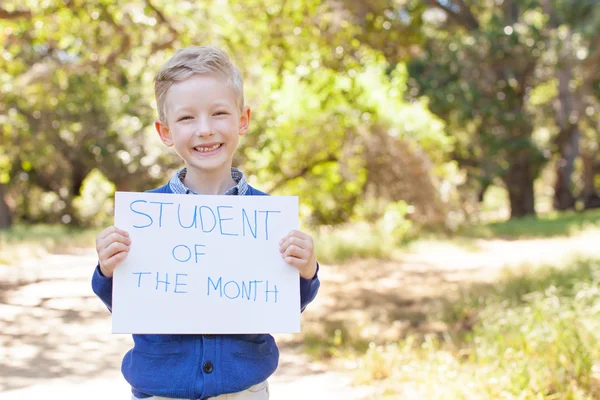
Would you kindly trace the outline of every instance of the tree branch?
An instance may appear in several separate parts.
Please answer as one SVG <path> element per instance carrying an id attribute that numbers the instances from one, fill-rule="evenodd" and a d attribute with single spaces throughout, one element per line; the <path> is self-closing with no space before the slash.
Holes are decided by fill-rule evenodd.
<path id="1" fill-rule="evenodd" d="M 22 10 L 8 11 L 4 9 L 0 8 L 0 19 L 5 19 L 7 20 L 23 18 L 28 18 L 32 16 L 32 14 L 30 10 L 26 9 Z"/>
<path id="2" fill-rule="evenodd" d="M 332 154 L 328 154 L 324 159 L 318 160 L 311 164 L 306 166 L 298 171 L 290 175 L 284 177 L 277 182 L 270 188 L 269 192 L 272 192 L 278 189 L 288 182 L 288 181 L 302 177 L 309 173 L 313 168 L 321 164 L 338 161 L 338 157 Z"/>
<path id="3" fill-rule="evenodd" d="M 440 9 L 444 11 L 449 17 L 453 19 L 461 25 L 469 30 L 475 30 L 479 29 L 479 24 L 477 20 L 464 2 L 463 0 L 453 0 L 458 4 L 459 8 L 458 12 L 454 11 L 449 7 L 441 4 L 436 0 L 429 0 L 428 3 L 432 6 Z"/>
<path id="4" fill-rule="evenodd" d="M 166 25 L 171 34 L 176 37 L 179 35 L 179 32 L 175 29 L 171 23 L 165 16 L 156 6 L 152 4 L 151 0 L 145 0 L 146 3 L 149 8 L 157 15 L 158 19 L 162 24 Z"/>
<path id="5" fill-rule="evenodd" d="M 103 8 L 103 13 L 110 25 L 113 26 L 122 38 L 121 42 L 119 47 L 113 51 L 108 55 L 104 64 L 106 66 L 111 66 L 115 61 L 118 56 L 122 54 L 127 52 L 131 46 L 131 40 L 128 34 L 126 33 L 124 28 L 115 21 L 112 14 L 105 8 Z"/>
<path id="6" fill-rule="evenodd" d="M 172 45 L 179 36 L 179 33 L 172 24 L 165 16 L 163 12 L 159 9 L 149 0 L 145 0 L 145 2 L 150 9 L 155 13 L 158 18 L 158 21 L 165 26 L 166 26 L 171 35 L 168 39 L 160 43 L 155 43 L 152 45 L 151 52 L 152 53 L 168 48 Z"/>

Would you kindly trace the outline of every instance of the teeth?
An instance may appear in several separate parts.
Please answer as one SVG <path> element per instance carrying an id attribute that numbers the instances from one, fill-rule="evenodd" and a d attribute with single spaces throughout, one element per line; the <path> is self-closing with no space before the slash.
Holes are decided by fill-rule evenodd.
<path id="1" fill-rule="evenodd" d="M 203 152 L 208 152 L 213 151 L 220 147 L 220 144 L 217 144 L 210 147 L 203 147 L 199 146 L 194 148 L 196 151 Z"/>

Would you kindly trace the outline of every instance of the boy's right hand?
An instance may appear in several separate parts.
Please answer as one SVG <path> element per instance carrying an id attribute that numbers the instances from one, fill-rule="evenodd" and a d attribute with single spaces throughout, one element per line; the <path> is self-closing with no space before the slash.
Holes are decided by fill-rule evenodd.
<path id="1" fill-rule="evenodd" d="M 100 270 L 103 275 L 108 278 L 112 278 L 114 271 L 121 262 L 125 259 L 128 254 L 131 242 L 129 235 L 126 231 L 120 229 L 114 226 L 111 226 L 99 234 L 96 239 L 96 249 L 98 254 Z"/>

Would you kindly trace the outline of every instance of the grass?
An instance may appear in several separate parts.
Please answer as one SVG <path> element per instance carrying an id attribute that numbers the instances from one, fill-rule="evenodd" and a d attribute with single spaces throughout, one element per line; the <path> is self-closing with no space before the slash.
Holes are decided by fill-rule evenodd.
<path id="1" fill-rule="evenodd" d="M 10 264 L 22 259 L 34 256 L 42 256 L 47 253 L 69 253 L 84 248 L 93 248 L 95 239 L 98 232 L 96 230 L 72 228 L 64 225 L 30 225 L 18 224 L 7 230 L 0 230 L 0 264 Z"/>
<path id="2" fill-rule="evenodd" d="M 529 217 L 499 222 L 495 222 L 472 226 L 464 228 L 457 233 L 458 236 L 473 238 L 495 238 L 514 239 L 537 238 L 545 238 L 567 236 L 572 236 L 591 228 L 600 228 L 600 209 L 577 212 L 572 211 L 562 212 L 551 212 L 540 215 L 536 217 Z"/>
<path id="3" fill-rule="evenodd" d="M 333 228 L 328 227 L 324 227 L 313 233 L 314 242 L 316 243 L 317 257 L 321 263 L 340 263 L 355 259 L 364 259 L 368 258 L 383 259 L 387 259 L 391 258 L 401 242 L 401 238 L 396 238 L 385 232 L 379 226 L 366 223 L 355 223 Z"/>
<path id="4" fill-rule="evenodd" d="M 451 303 L 441 313 L 448 329 L 444 332 L 433 335 L 412 334 L 396 343 L 371 343 L 366 351 L 361 342 L 343 338 L 344 332 L 340 331 L 330 340 L 322 342 L 328 354 L 357 362 L 356 382 L 376 387 L 379 393 L 376 398 L 443 399 L 600 399 L 600 260 L 578 259 L 566 267 L 547 266 L 539 268 L 528 267 L 508 274 L 498 284 L 472 287 Z M 316 345 L 313 338 L 311 352 L 315 353 Z"/>
<path id="5" fill-rule="evenodd" d="M 391 234 L 383 230 L 380 225 L 363 223 L 354 223 L 336 227 L 325 227 L 313 233 L 314 238 L 317 245 L 317 258 L 324 263 L 341 263 L 357 259 L 393 259 L 407 251 L 416 251 L 425 248 L 429 251 L 442 251 L 448 247 L 474 252 L 479 250 L 477 243 L 472 239 L 500 239 L 511 240 L 541 238 L 566 237 L 577 235 L 592 229 L 600 229 L 600 210 L 591 210 L 583 212 L 552 212 L 533 217 L 463 227 L 451 237 L 421 233 L 419 238 Z"/>

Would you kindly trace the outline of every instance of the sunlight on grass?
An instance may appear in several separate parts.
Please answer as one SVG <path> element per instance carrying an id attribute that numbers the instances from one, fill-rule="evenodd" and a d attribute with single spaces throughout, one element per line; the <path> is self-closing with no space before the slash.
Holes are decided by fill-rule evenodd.
<path id="1" fill-rule="evenodd" d="M 317 245 L 317 257 L 321 262 L 326 263 L 344 262 L 349 260 L 370 258 L 379 259 L 390 259 L 402 240 L 402 237 L 395 237 L 387 233 L 379 227 L 365 223 L 354 223 L 348 225 L 334 228 L 324 227 L 318 231 L 313 233 L 314 240 Z"/>
<path id="2" fill-rule="evenodd" d="M 553 212 L 542 214 L 537 217 L 529 217 L 501 222 L 496 222 L 472 226 L 461 230 L 456 234 L 459 236 L 475 238 L 501 238 L 510 239 L 533 238 L 541 238 L 571 236 L 580 233 L 589 229 L 600 229 L 600 210 L 590 210 L 583 212 Z"/>
<path id="3" fill-rule="evenodd" d="M 324 321 L 321 325 L 319 330 L 305 330 L 302 336 L 302 344 L 304 352 L 319 360 L 326 360 L 338 357 L 351 357 L 357 352 L 365 352 L 371 343 L 361 335 L 361 328 L 357 326 L 348 327 L 345 323 L 338 321 L 333 322 L 329 321 Z"/>
<path id="4" fill-rule="evenodd" d="M 398 259 L 404 252 L 455 252 L 459 251 L 476 252 L 481 250 L 478 239 L 506 239 L 510 240 L 536 238 L 566 237 L 600 231 L 600 209 L 583 212 L 548 213 L 535 218 L 526 218 L 466 227 L 451 236 L 434 233 L 418 232 L 418 238 L 416 228 L 401 232 L 390 233 L 383 229 L 381 225 L 358 222 L 335 227 L 323 227 L 318 231 L 312 233 L 317 247 L 317 258 L 324 263 L 341 263 L 357 259 Z"/>
<path id="5" fill-rule="evenodd" d="M 344 331 L 339 331 L 322 343 L 325 352 L 335 357 L 343 357 L 356 363 L 356 384 L 375 386 L 379 393 L 377 398 L 440 399 L 595 399 L 600 397 L 600 259 L 578 259 L 565 267 L 547 266 L 539 268 L 524 265 L 521 270 L 508 273 L 496 284 L 474 286 L 448 305 L 442 312 L 447 328 L 445 332 L 434 334 L 412 334 L 396 343 L 371 343 L 365 351 L 362 343 L 344 338 Z M 312 352 L 316 352 L 317 346 L 313 337 Z M 359 343 L 352 353 L 353 343 Z"/>
<path id="6" fill-rule="evenodd" d="M 455 237 L 457 238 L 443 239 L 429 238 L 419 239 L 414 241 L 408 242 L 402 247 L 402 251 L 430 253 L 437 253 L 452 254 L 456 252 L 477 252 L 482 250 L 475 240 L 468 238 Z"/>
<path id="7" fill-rule="evenodd" d="M 9 230 L 0 230 L 0 264 L 11 264 L 27 258 L 40 257 L 48 253 L 68 253 L 83 249 L 93 249 L 97 230 L 85 229 L 75 229 L 62 225 L 15 225 Z"/>

